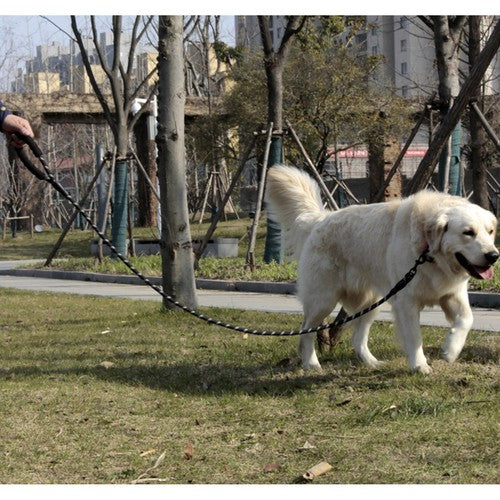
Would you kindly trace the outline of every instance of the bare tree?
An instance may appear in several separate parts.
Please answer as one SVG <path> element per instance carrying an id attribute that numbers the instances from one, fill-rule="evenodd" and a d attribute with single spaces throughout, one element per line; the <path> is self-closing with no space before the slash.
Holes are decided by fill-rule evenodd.
<path id="1" fill-rule="evenodd" d="M 160 16 L 159 25 L 159 108 L 157 141 L 162 221 L 162 253 L 163 287 L 166 292 L 180 302 L 191 307 L 197 307 L 193 266 L 193 256 L 187 203 L 184 134 L 184 118 L 185 96 L 183 53 L 183 16 Z M 174 307 L 165 300 L 163 305 L 168 308 Z"/>
<path id="2" fill-rule="evenodd" d="M 138 44 L 145 35 L 151 23 L 152 17 L 148 17 L 145 22 L 141 24 L 142 16 L 135 16 L 132 28 L 128 53 L 125 61 L 122 60 L 121 52 L 122 48 L 122 16 L 112 16 L 113 43 L 110 55 L 106 52 L 106 48 L 100 44 L 95 16 L 90 17 L 92 32 L 92 39 L 99 64 L 106 77 L 106 83 L 111 93 L 112 105 L 108 99 L 105 90 L 105 85 L 98 84 L 91 60 L 91 56 L 88 52 L 82 35 L 78 27 L 75 15 L 71 17 L 71 26 L 81 53 L 84 66 L 92 87 L 103 109 L 104 114 L 113 134 L 116 147 L 116 156 L 114 198 L 114 206 L 112 224 L 112 240 L 114 245 L 120 253 L 126 253 L 126 239 L 128 212 L 128 165 L 127 156 L 129 145 L 129 135 L 138 119 L 146 108 L 145 103 L 135 115 L 131 115 L 131 108 L 136 98 L 146 96 L 146 103 L 150 101 L 156 90 L 156 86 L 148 87 L 156 68 L 152 69 L 141 82 L 135 82 L 134 61 Z"/>
<path id="3" fill-rule="evenodd" d="M 9 146 L 7 154 L 2 154 L 0 158 L 0 174 L 2 181 L 0 188 L 0 213 L 2 217 L 16 217 L 21 216 L 22 212 L 28 210 L 29 201 L 34 195 L 34 191 L 40 186 L 35 183 L 35 178 L 20 168 L 14 152 Z M 15 219 L 13 222 L 13 233 L 15 236 L 18 223 Z"/>
<path id="4" fill-rule="evenodd" d="M 307 20 L 306 16 L 288 16 L 286 23 L 283 38 L 275 51 L 270 29 L 270 16 L 258 16 L 259 27 L 264 55 L 264 64 L 267 82 L 268 123 L 273 123 L 273 137 L 269 157 L 269 166 L 282 162 L 282 139 L 283 117 L 283 73 L 286 61 L 293 39 L 301 30 Z M 282 261 L 281 240 L 281 229 L 278 223 L 268 217 L 264 258 L 265 262 Z M 267 168 L 266 164 L 261 168 Z"/>
<path id="5" fill-rule="evenodd" d="M 467 16 L 431 16 L 427 18 L 421 16 L 422 21 L 433 30 L 438 76 L 438 91 L 440 103 L 440 115 L 442 121 L 451 108 L 460 90 L 459 58 L 461 46 L 461 41 L 467 19 Z M 461 127 L 459 121 L 451 135 L 441 156 L 439 166 L 439 189 L 457 195 L 461 195 L 461 181 L 460 149 Z"/>
<path id="6" fill-rule="evenodd" d="M 472 171 L 473 197 L 475 203 L 488 210 L 489 208 L 487 178 L 487 167 L 486 158 L 484 157 L 485 145 L 487 138 L 483 127 L 476 113 L 470 109 L 469 116 L 470 138 L 470 164 Z M 472 67 L 479 56 L 481 49 L 481 23 L 484 16 L 469 16 L 469 38 L 468 48 L 469 52 L 469 66 Z M 480 108 L 484 109 L 481 88 L 478 86 L 471 97 L 471 101 L 476 102 Z"/>

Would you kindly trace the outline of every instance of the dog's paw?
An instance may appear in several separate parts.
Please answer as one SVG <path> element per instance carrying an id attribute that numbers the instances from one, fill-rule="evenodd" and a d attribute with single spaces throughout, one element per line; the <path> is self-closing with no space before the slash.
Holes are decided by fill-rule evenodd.
<path id="1" fill-rule="evenodd" d="M 443 359 L 449 363 L 453 363 L 457 359 L 460 352 L 454 352 L 450 350 L 443 350 L 441 354 L 442 359 Z"/>
<path id="2" fill-rule="evenodd" d="M 424 365 L 420 365 L 413 368 L 412 369 L 413 372 L 418 373 L 424 374 L 426 375 L 431 373 L 432 372 L 432 368 L 427 364 L 422 364 Z"/>
<path id="3" fill-rule="evenodd" d="M 375 359 L 375 360 L 365 364 L 372 370 L 377 370 L 382 368 L 385 366 L 385 362 L 384 361 L 380 361 Z"/>
<path id="4" fill-rule="evenodd" d="M 304 363 L 302 364 L 302 368 L 306 371 L 316 371 L 321 372 L 322 370 L 322 368 L 319 362 L 315 363 Z"/>

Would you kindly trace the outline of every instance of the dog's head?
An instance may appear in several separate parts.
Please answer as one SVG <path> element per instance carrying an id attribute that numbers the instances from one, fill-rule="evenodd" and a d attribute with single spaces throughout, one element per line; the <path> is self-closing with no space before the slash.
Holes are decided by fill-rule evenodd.
<path id="1" fill-rule="evenodd" d="M 425 235 L 429 248 L 429 253 L 444 265 L 448 265 L 452 272 L 457 273 L 465 272 L 476 279 L 490 279 L 494 276 L 492 267 L 499 257 L 499 252 L 494 243 L 497 222 L 493 214 L 474 204 L 463 202 L 448 207 L 440 211 L 434 212 L 434 218 L 427 218 L 425 226 Z"/>

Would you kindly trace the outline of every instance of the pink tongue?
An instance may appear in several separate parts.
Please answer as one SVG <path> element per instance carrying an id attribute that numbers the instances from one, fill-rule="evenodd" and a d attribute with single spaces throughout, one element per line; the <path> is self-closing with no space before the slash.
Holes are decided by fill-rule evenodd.
<path id="1" fill-rule="evenodd" d="M 477 267 L 475 268 L 479 275 L 485 280 L 487 280 L 492 279 L 494 274 L 493 267 L 483 268 L 485 267 Z"/>

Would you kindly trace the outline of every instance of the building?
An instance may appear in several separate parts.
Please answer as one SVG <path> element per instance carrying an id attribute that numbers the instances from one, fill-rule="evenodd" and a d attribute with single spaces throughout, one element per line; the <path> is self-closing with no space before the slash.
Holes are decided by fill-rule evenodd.
<path id="1" fill-rule="evenodd" d="M 72 40 L 68 46 L 55 41 L 47 44 L 37 46 L 35 57 L 26 61 L 24 70 L 20 68 L 10 86 L 13 92 L 25 92 L 44 93 L 64 90 L 72 92 L 88 93 L 92 92 L 89 80 L 85 73 L 83 65 L 83 59 L 76 41 Z M 83 44 L 89 60 L 95 73 L 96 79 L 99 84 L 105 81 L 104 74 L 100 62 L 98 53 L 91 37 L 83 37 Z M 99 42 L 101 50 L 107 65 L 111 67 L 114 55 L 113 34 L 109 32 L 99 33 Z M 131 33 L 122 33 L 120 45 L 120 57 L 122 61 L 127 61 L 131 45 Z M 146 53 L 148 47 L 140 42 L 135 49 L 136 53 L 133 63 L 133 69 L 137 68 L 140 56 Z M 54 75 L 59 74 L 58 80 Z"/>
<path id="2" fill-rule="evenodd" d="M 92 94 L 93 92 L 89 77 L 83 65 L 79 65 L 77 66 L 73 66 L 72 70 L 73 74 L 72 91 L 75 93 L 88 94 Z M 103 68 L 98 64 L 91 64 L 92 72 L 98 85 L 106 92 L 106 86 L 109 87 L 109 84 Z"/>
<path id="3" fill-rule="evenodd" d="M 402 97 L 428 97 L 437 86 L 437 72 L 435 61 L 434 39 L 430 29 L 416 16 L 366 16 L 367 30 L 357 34 L 355 38 L 356 48 L 369 55 L 381 55 L 383 61 L 375 83 L 381 85 L 394 87 Z M 261 42 L 257 16 L 235 16 L 236 44 L 248 47 L 261 47 Z M 485 93 L 491 95 L 500 92 L 500 55 L 498 53 L 485 78 Z M 284 16 L 270 16 L 270 29 L 274 47 L 278 46 L 283 36 L 286 20 Z M 494 26 L 495 16 L 483 16 L 485 39 Z M 340 38 L 348 38 L 345 32 Z M 466 56 L 464 56 L 464 66 L 466 66 Z M 468 68 L 464 67 L 466 73 Z"/>
<path id="4" fill-rule="evenodd" d="M 58 92 L 61 88 L 61 82 L 59 73 L 55 72 L 43 71 L 45 72 L 33 72 L 24 75 L 23 84 L 24 91 L 28 93 L 47 94 L 54 92 Z"/>
<path id="5" fill-rule="evenodd" d="M 144 81 L 152 71 L 156 68 L 158 55 L 159 54 L 155 51 L 139 53 L 136 57 L 137 79 L 138 83 Z M 156 71 L 150 78 L 148 85 L 154 85 L 158 79 L 158 74 Z"/>
<path id="6" fill-rule="evenodd" d="M 437 88 L 438 82 L 433 34 L 418 16 L 366 16 L 367 29 L 355 35 L 354 42 L 355 49 L 367 55 L 381 56 L 382 62 L 378 71 L 371 79 L 369 84 L 376 87 L 393 89 L 398 95 L 423 104 Z M 339 174 L 345 178 L 366 176 L 368 155 L 365 147 L 343 151 L 338 157 Z M 261 42 L 257 16 L 235 16 L 235 27 L 237 44 L 252 48 L 261 48 Z M 402 166 L 403 175 L 411 176 L 426 152 L 429 139 L 429 130 L 424 124 L 406 154 Z M 488 71 L 483 85 L 485 94 L 494 95 L 500 91 L 500 54 L 496 58 Z M 274 45 L 277 48 L 282 38 L 286 21 L 284 16 L 270 16 L 270 30 Z M 493 29 L 495 16 L 483 16 L 485 40 L 489 31 Z M 346 31 L 338 37 L 345 42 L 350 34 Z M 468 72 L 466 55 L 463 56 L 464 74 Z M 328 167 L 333 169 L 331 160 Z"/>

